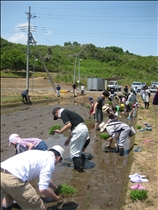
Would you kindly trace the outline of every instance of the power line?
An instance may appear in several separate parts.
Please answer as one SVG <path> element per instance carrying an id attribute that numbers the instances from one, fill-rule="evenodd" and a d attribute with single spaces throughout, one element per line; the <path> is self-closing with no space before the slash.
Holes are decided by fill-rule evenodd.
<path id="1" fill-rule="evenodd" d="M 145 33 L 125 32 L 99 32 L 99 33 L 95 31 L 88 31 L 74 30 L 66 29 L 68 30 L 52 28 L 48 29 L 41 28 L 37 28 L 35 31 L 31 31 L 37 34 L 39 34 L 44 37 L 40 32 L 42 32 L 44 34 L 59 34 L 64 36 L 65 35 L 86 36 L 85 37 L 89 36 L 94 37 L 102 37 L 119 38 L 133 38 L 150 39 L 156 39 L 158 37 L 157 33 Z M 4 31 L 2 30 L 1 34 L 14 34 L 20 32 L 21 32 L 21 30 L 17 31 L 10 30 L 8 33 L 8 31 Z M 48 40 L 49 39 L 45 37 L 45 39 L 46 39 Z M 51 41 L 48 42 L 52 43 Z M 24 32 L 23 30 L 22 32 Z"/>
<path id="2" fill-rule="evenodd" d="M 109 7 L 105 6 L 107 7 L 93 7 L 95 8 L 89 7 L 70 7 L 72 8 L 68 7 L 62 7 L 64 8 L 60 7 L 61 8 L 55 7 L 39 7 L 38 9 L 40 9 L 45 10 L 43 9 L 50 10 L 54 10 L 52 11 L 57 10 L 71 10 L 69 9 L 74 10 L 80 10 L 78 9 L 83 10 L 108 10 L 112 9 L 113 10 L 118 9 L 116 10 L 121 9 L 144 9 L 149 8 L 147 9 L 151 8 L 155 9 L 155 7 L 153 6 L 143 6 L 139 7 L 135 6 L 134 7 L 130 6 L 124 7 L 115 7 L 111 6 L 113 7 Z M 37 8 L 38 7 L 33 7 L 31 8 L 37 9 Z"/>

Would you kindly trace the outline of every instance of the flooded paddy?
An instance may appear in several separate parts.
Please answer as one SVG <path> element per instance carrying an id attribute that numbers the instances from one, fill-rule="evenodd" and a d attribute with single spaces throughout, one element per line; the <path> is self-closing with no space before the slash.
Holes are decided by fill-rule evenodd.
<path id="1" fill-rule="evenodd" d="M 22 138 L 29 137 L 37 137 L 43 139 L 48 145 L 50 147 L 57 144 L 61 145 L 65 149 L 65 153 L 63 162 L 57 166 L 52 178 L 56 184 L 60 184 L 65 183 L 75 187 L 78 191 L 71 197 L 65 197 L 63 204 L 54 206 L 53 203 L 49 205 L 49 210 L 53 209 L 72 210 L 79 209 L 84 210 L 88 209 L 95 210 L 102 210 L 106 209 L 111 210 L 119 210 L 124 202 L 124 195 L 126 192 L 126 185 L 128 181 L 129 170 L 131 163 L 131 151 L 133 144 L 132 138 L 127 139 L 125 146 L 125 154 L 122 158 L 115 150 L 115 146 L 110 152 L 105 151 L 106 141 L 100 138 L 100 132 L 94 130 L 94 119 L 89 119 L 89 112 L 87 108 L 88 103 L 87 99 L 75 101 L 72 99 L 53 102 L 46 102 L 38 104 L 34 104 L 28 107 L 23 105 L 22 106 L 6 107 L 1 109 L 2 114 L 1 117 L 1 159 L 2 161 L 11 156 L 14 155 L 14 149 L 12 146 L 8 147 L 8 138 L 11 133 L 18 133 Z M 89 129 L 89 133 L 91 141 L 85 152 L 87 157 L 85 167 L 85 173 L 79 173 L 73 170 L 73 164 L 69 154 L 69 146 L 63 146 L 68 134 L 68 130 L 63 134 L 58 134 L 56 133 L 52 136 L 49 135 L 49 129 L 51 126 L 56 124 L 63 125 L 62 120 L 53 121 L 52 109 L 57 106 L 59 106 L 76 112 L 84 118 Z M 121 116 L 120 120 L 126 123 L 130 123 L 127 120 L 127 114 Z M 90 153 L 94 158 L 88 159 Z M 107 116 L 105 114 L 104 121 L 107 121 Z M 131 120 L 132 124 L 135 123 L 135 119 Z"/>

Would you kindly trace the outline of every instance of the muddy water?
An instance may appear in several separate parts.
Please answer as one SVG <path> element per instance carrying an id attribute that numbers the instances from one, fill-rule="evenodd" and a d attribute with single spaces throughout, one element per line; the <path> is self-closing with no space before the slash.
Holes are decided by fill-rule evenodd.
<path id="1" fill-rule="evenodd" d="M 116 210 L 120 209 L 124 201 L 123 196 L 126 191 L 126 185 L 128 178 L 131 159 L 131 155 L 130 150 L 133 144 L 130 138 L 125 142 L 125 155 L 121 158 L 118 153 L 116 153 L 114 148 L 109 152 L 105 152 L 106 141 L 100 138 L 100 132 L 94 130 L 94 119 L 89 119 L 89 114 L 87 108 L 87 103 L 83 102 L 74 102 L 73 100 L 68 102 L 64 101 L 56 103 L 46 103 L 33 105 L 29 107 L 19 106 L 21 107 L 7 108 L 2 109 L 4 114 L 1 117 L 2 122 L 1 133 L 1 142 L 2 140 L 1 154 L 3 160 L 13 155 L 13 148 L 8 147 L 8 136 L 12 133 L 17 133 L 22 137 L 27 137 L 36 136 L 45 140 L 49 147 L 51 147 L 56 144 L 61 145 L 65 150 L 64 160 L 59 166 L 58 164 L 55 171 L 53 174 L 53 179 L 56 184 L 66 183 L 77 188 L 77 193 L 71 198 L 65 198 L 64 204 L 59 208 L 55 209 L 67 209 L 71 210 L 78 209 L 83 209 L 99 210 L 103 209 Z M 87 158 L 90 154 L 94 157 L 90 160 L 86 158 L 85 173 L 80 173 L 74 172 L 72 160 L 70 159 L 69 152 L 69 146 L 64 146 L 64 141 L 66 140 L 68 133 L 60 134 L 56 134 L 52 136 L 48 136 L 48 129 L 54 124 L 58 124 L 63 125 L 61 120 L 53 121 L 51 112 L 55 106 L 59 106 L 67 108 L 80 114 L 84 119 L 89 129 L 89 133 L 91 140 L 86 152 Z M 135 119 L 127 121 L 127 114 L 122 115 L 121 121 L 134 124 L 135 123 Z M 74 201 L 78 205 L 73 208 L 73 206 L 65 207 L 63 206 L 69 201 Z M 107 121 L 107 116 L 105 116 L 104 121 Z"/>

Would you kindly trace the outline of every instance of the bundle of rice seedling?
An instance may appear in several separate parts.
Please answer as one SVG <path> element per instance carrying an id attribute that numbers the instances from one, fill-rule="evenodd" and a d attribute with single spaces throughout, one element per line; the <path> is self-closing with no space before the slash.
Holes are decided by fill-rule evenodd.
<path id="1" fill-rule="evenodd" d="M 61 129 L 61 125 L 53 125 L 53 126 L 49 128 L 49 135 L 54 135 L 54 130 L 56 130 Z"/>
<path id="2" fill-rule="evenodd" d="M 108 139 L 109 137 L 110 136 L 106 133 L 101 133 L 100 136 L 101 139 Z"/>

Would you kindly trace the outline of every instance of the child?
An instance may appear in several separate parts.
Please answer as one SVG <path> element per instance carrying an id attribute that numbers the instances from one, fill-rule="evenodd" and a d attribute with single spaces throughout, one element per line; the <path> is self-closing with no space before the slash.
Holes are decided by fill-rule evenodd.
<path id="1" fill-rule="evenodd" d="M 91 95 L 89 98 L 90 103 L 90 107 L 89 111 L 90 117 L 89 117 L 90 119 L 93 112 L 94 108 L 94 104 L 93 97 Z"/>
<path id="2" fill-rule="evenodd" d="M 107 124 L 111 123 L 112 122 L 117 122 L 118 121 L 119 113 L 119 106 L 112 106 L 112 110 L 109 114 L 109 121 L 108 119 Z"/>

